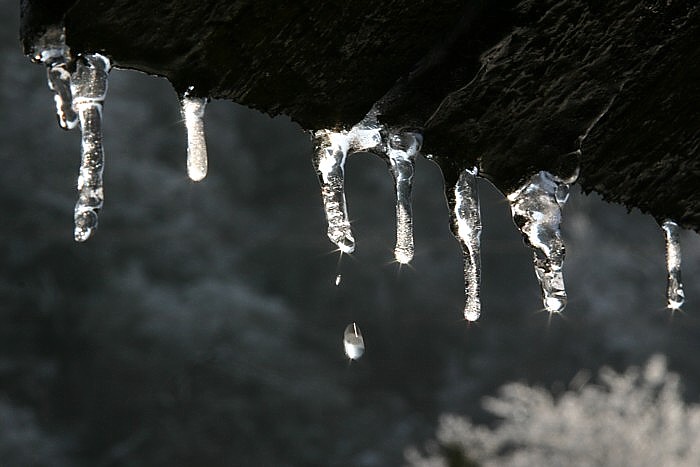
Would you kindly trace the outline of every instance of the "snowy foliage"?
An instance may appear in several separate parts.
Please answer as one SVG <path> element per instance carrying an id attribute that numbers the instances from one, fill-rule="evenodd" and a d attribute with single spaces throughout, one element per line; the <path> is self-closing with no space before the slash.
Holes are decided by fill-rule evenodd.
<path id="1" fill-rule="evenodd" d="M 624 465 L 647 466 L 700 466 L 700 405 L 685 404 L 680 395 L 678 375 L 667 371 L 665 356 L 653 356 L 644 368 L 630 367 L 623 375 L 604 367 L 599 373 L 599 384 L 585 384 L 556 397 L 543 388 L 513 382 L 502 386 L 499 397 L 485 399 L 484 407 L 502 420 L 494 429 L 476 425 L 466 418 L 454 415 L 444 415 L 440 420 L 436 442 L 429 445 L 425 458 L 414 448 L 407 453 L 408 464 L 414 467 L 432 467 L 457 465 L 510 466 L 619 466 Z"/>

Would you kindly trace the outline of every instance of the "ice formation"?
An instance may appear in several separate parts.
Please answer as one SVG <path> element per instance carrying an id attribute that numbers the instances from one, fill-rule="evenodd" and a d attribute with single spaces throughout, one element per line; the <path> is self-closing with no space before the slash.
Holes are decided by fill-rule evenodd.
<path id="1" fill-rule="evenodd" d="M 479 318 L 481 309 L 480 298 L 480 270 L 481 266 L 480 251 L 481 221 L 477 182 L 476 178 L 477 168 L 471 170 L 467 169 L 462 171 L 458 180 L 454 187 L 448 187 L 448 197 L 452 208 L 450 214 L 452 231 L 459 242 L 463 252 L 464 270 L 465 303 L 464 314 L 465 319 L 471 322 L 475 321 Z"/>
<path id="2" fill-rule="evenodd" d="M 676 310 L 680 309 L 684 302 L 685 297 L 681 277 L 681 256 L 679 236 L 679 228 L 678 224 L 670 220 L 666 220 L 661 226 L 665 234 L 666 246 L 666 261 L 668 278 L 667 287 L 667 307 L 671 310 Z"/>
<path id="3" fill-rule="evenodd" d="M 415 169 L 415 160 L 422 143 L 422 135 L 414 132 L 405 132 L 389 135 L 386 153 L 392 175 L 395 181 L 396 197 L 396 243 L 394 253 L 396 261 L 402 264 L 410 263 L 414 255 L 413 221 L 412 210 L 412 188 Z"/>
<path id="4" fill-rule="evenodd" d="M 349 131 L 319 130 L 312 133 L 314 145 L 314 154 L 313 163 L 320 182 L 324 208 L 328 225 L 328 238 L 344 253 L 352 253 L 356 247 L 348 216 L 344 186 L 344 172 L 346 157 L 352 152 L 374 150 L 382 145 L 381 126 L 377 123 L 374 113 L 370 112 L 366 118 L 356 125 Z"/>
<path id="5" fill-rule="evenodd" d="M 314 147 L 314 165 L 320 181 L 324 207 L 328 224 L 328 237 L 343 252 L 351 254 L 356 246 L 348 218 L 346 200 L 344 190 L 344 165 L 348 156 L 356 152 L 371 152 L 385 159 L 395 181 L 396 193 L 396 235 L 395 258 L 399 263 L 406 264 L 413 258 L 414 249 L 411 198 L 415 161 L 422 143 L 422 134 L 412 131 L 389 131 L 377 122 L 377 109 L 372 109 L 362 121 L 347 131 L 320 130 L 313 133 Z"/>
<path id="6" fill-rule="evenodd" d="M 54 30 L 48 31 L 43 44 L 37 44 L 35 52 L 34 60 L 43 63 L 47 69 L 47 79 L 49 88 L 54 92 L 54 98 L 59 126 L 64 129 L 69 130 L 75 128 L 78 123 L 78 116 L 73 108 L 71 88 L 71 75 L 69 68 L 71 62 L 70 51 L 65 42 L 65 37 L 63 31 Z"/>
<path id="7" fill-rule="evenodd" d="M 191 95 L 193 88 L 191 87 L 181 96 L 181 113 L 185 123 L 187 131 L 187 139 L 188 143 L 187 152 L 187 172 L 190 179 L 194 181 L 200 181 L 206 177 L 208 166 L 207 150 L 204 131 L 204 124 L 203 119 L 207 102 L 207 98 L 195 97 Z"/>
<path id="8" fill-rule="evenodd" d="M 348 358 L 352 360 L 357 360 L 364 354 L 365 348 L 364 340 L 361 332 L 355 323 L 351 323 L 345 328 L 343 338 L 343 344 L 345 353 Z"/>
<path id="9" fill-rule="evenodd" d="M 71 78 L 71 90 L 73 98 L 73 106 L 79 117 L 82 135 L 81 148 L 81 163 L 78 184 L 79 197 L 74 210 L 74 218 L 75 226 L 74 237 L 77 242 L 84 242 L 89 238 L 98 224 L 98 213 L 103 203 L 103 186 L 102 177 L 104 165 L 104 155 L 102 141 L 102 106 L 107 90 L 107 77 L 111 66 L 108 58 L 99 53 L 80 55 L 76 61 L 76 69 Z"/>
<path id="10" fill-rule="evenodd" d="M 551 313 L 561 311 L 566 307 L 567 299 L 563 277 L 562 268 L 565 255 L 565 247 L 560 234 L 561 210 L 568 197 L 568 185 L 574 182 L 578 171 L 570 177 L 565 179 L 559 178 L 546 171 L 540 171 L 534 175 L 520 187 L 508 195 L 514 222 L 522 232 L 525 241 L 533 250 L 535 272 L 541 286 L 544 308 Z"/>
<path id="11" fill-rule="evenodd" d="M 327 235 L 332 242 L 337 245 L 340 251 L 344 253 L 352 253 L 355 248 L 355 242 L 348 217 L 344 186 L 344 167 L 349 147 L 346 135 L 342 133 L 334 132 L 327 130 L 319 130 L 314 133 L 314 157 L 313 161 L 321 186 L 321 190 L 328 227 Z"/>

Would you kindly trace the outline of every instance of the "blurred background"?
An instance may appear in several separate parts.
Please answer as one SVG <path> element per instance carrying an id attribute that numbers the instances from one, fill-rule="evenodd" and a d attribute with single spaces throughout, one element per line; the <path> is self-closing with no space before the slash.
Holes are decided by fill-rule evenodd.
<path id="1" fill-rule="evenodd" d="M 671 316 L 665 309 L 664 235 L 652 218 L 580 194 L 576 186 L 564 213 L 563 231 L 568 250 L 565 268 L 570 303 L 563 316 L 549 319 L 542 306 L 530 256 L 511 220 L 507 202 L 488 182 L 481 183 L 483 230 L 483 317 L 473 326 L 464 322 L 461 252 L 449 229 L 440 170 L 424 158 L 418 161 L 414 199 L 416 258 L 409 268 L 393 262 L 394 225 L 393 182 L 384 162 L 370 155 L 354 155 L 347 163 L 347 201 L 358 245 L 356 254 L 340 258 L 327 238 L 318 185 L 310 160 L 310 137 L 287 118 L 271 118 L 227 101 L 210 102 L 205 118 L 211 170 L 205 181 L 195 184 L 185 177 L 186 138 L 176 95 L 166 80 L 118 69 L 112 71 L 104 110 L 105 202 L 96 236 L 83 245 L 72 240 L 80 134 L 59 130 L 44 70 L 22 55 L 18 40 L 18 2 L 2 0 L 0 92 L 0 464 L 10 466 L 186 466 L 275 465 L 376 466 L 401 465 L 405 449 L 433 438 L 440 413 L 464 414 L 480 424 L 492 421 L 480 402 L 506 382 L 521 381 L 561 393 L 581 370 L 644 364 L 653 353 L 666 354 L 670 369 L 680 374 L 686 402 L 696 402 L 700 385 L 700 299 L 700 242 L 694 232 L 682 234 L 683 268 L 687 301 L 682 312 Z M 367 350 L 361 360 L 349 363 L 342 350 L 342 330 L 355 321 L 364 334 Z"/>

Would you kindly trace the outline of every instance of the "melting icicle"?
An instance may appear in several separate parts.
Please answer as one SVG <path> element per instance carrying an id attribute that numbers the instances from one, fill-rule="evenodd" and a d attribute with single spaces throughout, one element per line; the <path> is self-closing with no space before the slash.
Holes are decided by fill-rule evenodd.
<path id="1" fill-rule="evenodd" d="M 667 220 L 662 224 L 662 228 L 665 234 L 666 246 L 666 261 L 668 278 L 667 287 L 667 307 L 671 310 L 679 310 L 683 304 L 685 299 L 681 277 L 681 255 L 679 237 L 679 226 L 673 221 Z"/>
<path id="2" fill-rule="evenodd" d="M 563 277 L 562 268 L 565 255 L 565 247 L 560 234 L 561 209 L 568 196 L 568 184 L 575 182 L 576 174 L 564 179 L 558 178 L 545 170 L 534 175 L 522 186 L 508 195 L 514 221 L 522 233 L 525 241 L 533 250 L 535 271 L 541 286 L 544 306 L 548 312 L 560 312 L 566 307 L 567 299 Z"/>
<path id="3" fill-rule="evenodd" d="M 321 130 L 314 133 L 314 157 L 313 162 L 320 181 L 324 208 L 328 225 L 328 237 L 343 253 L 352 253 L 355 248 L 355 242 L 348 218 L 346 201 L 344 189 L 344 166 L 349 148 L 347 134 L 335 132 L 328 130 Z"/>
<path id="4" fill-rule="evenodd" d="M 71 60 L 69 48 L 65 43 L 65 35 L 62 29 L 54 28 L 49 28 L 44 36 L 36 46 L 34 60 L 43 63 L 47 69 L 47 79 L 49 88 L 54 92 L 54 98 L 59 126 L 64 129 L 69 130 L 76 127 L 78 123 L 78 117 L 73 108 L 71 88 L 71 74 L 69 70 Z"/>
<path id="5" fill-rule="evenodd" d="M 181 113 L 186 124 L 188 145 L 187 150 L 187 170 L 189 178 L 194 181 L 200 181 L 206 177 L 208 167 L 207 152 L 204 130 L 204 123 L 203 121 L 207 99 L 191 96 L 192 86 L 183 95 L 181 99 Z"/>
<path id="6" fill-rule="evenodd" d="M 364 354 L 365 348 L 364 340 L 362 334 L 356 324 L 357 323 L 352 323 L 345 328 L 343 340 L 344 350 L 347 357 L 352 360 L 357 360 Z"/>
<path id="7" fill-rule="evenodd" d="M 102 106 L 107 90 L 107 78 L 110 67 L 110 60 L 98 53 L 81 55 L 77 61 L 76 70 L 72 76 L 71 87 L 73 98 L 73 104 L 79 116 L 82 135 L 81 148 L 82 150 L 80 172 L 78 179 L 79 198 L 74 211 L 75 230 L 74 235 L 76 241 L 83 242 L 89 238 L 98 224 L 98 213 L 103 203 L 103 187 L 102 176 L 104 164 L 104 155 L 102 141 Z"/>
<path id="8" fill-rule="evenodd" d="M 455 236 L 460 243 L 463 253 L 464 266 L 465 296 L 466 300 L 464 312 L 465 319 L 472 322 L 479 318 L 481 309 L 480 298 L 480 269 L 481 265 L 480 252 L 481 219 L 476 176 L 477 168 L 463 170 L 452 192 L 448 194 L 454 203 L 454 207 L 451 215 L 452 229 Z"/>
<path id="9" fill-rule="evenodd" d="M 394 254 L 396 259 L 399 263 L 406 264 L 410 262 L 414 255 L 414 245 L 411 197 L 416 156 L 422 144 L 422 136 L 418 133 L 408 132 L 404 133 L 391 135 L 386 153 L 390 164 L 390 170 L 395 181 L 396 193 L 396 244 Z"/>

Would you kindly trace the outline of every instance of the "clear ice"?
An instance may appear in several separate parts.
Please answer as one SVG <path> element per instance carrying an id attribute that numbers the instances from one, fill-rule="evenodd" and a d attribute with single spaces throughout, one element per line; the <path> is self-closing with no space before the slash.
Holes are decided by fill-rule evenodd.
<path id="1" fill-rule="evenodd" d="M 566 179 L 559 178 L 546 171 L 541 171 L 534 175 L 519 188 L 508 195 L 514 222 L 522 232 L 525 241 L 533 250 L 535 272 L 541 286 L 544 308 L 551 313 L 562 311 L 568 302 L 564 284 L 562 269 L 565 253 L 565 247 L 560 234 L 561 210 L 568 197 L 568 185 L 574 182 L 577 173 Z"/>
<path id="2" fill-rule="evenodd" d="M 82 135 L 81 146 L 81 163 L 78 184 L 79 197 L 74 210 L 74 220 L 75 224 L 74 237 L 77 242 L 84 242 L 89 238 L 98 224 L 98 213 L 103 204 L 103 184 L 102 177 L 104 165 L 104 156 L 102 140 L 102 106 L 107 90 L 107 77 L 111 66 L 109 58 L 97 53 L 80 55 L 76 61 L 76 69 L 71 78 L 71 90 L 73 98 L 73 105 L 79 117 Z"/>
<path id="3" fill-rule="evenodd" d="M 47 69 L 47 79 L 49 88 L 54 92 L 54 98 L 59 126 L 66 130 L 74 129 L 78 123 L 78 116 L 73 108 L 71 85 L 71 74 L 69 70 L 71 62 L 70 52 L 64 41 L 65 37 L 62 31 L 55 30 L 47 32 L 47 42 L 36 46 L 34 59 L 44 64 Z"/>
<path id="4" fill-rule="evenodd" d="M 367 117 L 349 131 L 335 131 L 326 129 L 313 132 L 314 153 L 313 162 L 320 183 L 324 209 L 328 226 L 328 238 L 344 253 L 352 253 L 356 247 L 348 216 L 344 187 L 344 169 L 347 156 L 352 152 L 372 150 L 381 146 L 382 140 L 380 131 L 382 127 L 377 123 L 374 113 L 370 112 Z"/>
<path id="5" fill-rule="evenodd" d="M 666 220 L 661 226 L 665 234 L 666 246 L 666 261 L 668 278 L 667 287 L 667 307 L 671 310 L 679 310 L 683 304 L 685 299 L 681 277 L 681 256 L 679 236 L 679 226 L 674 221 Z"/>
<path id="6" fill-rule="evenodd" d="M 413 179 L 415 171 L 415 160 L 422 143 L 422 135 L 414 132 L 405 132 L 389 135 L 386 153 L 391 173 L 395 181 L 396 195 L 396 244 L 394 252 L 396 261 L 402 264 L 408 264 L 414 256 L 414 248 L 412 206 L 411 202 Z"/>
<path id="7" fill-rule="evenodd" d="M 448 194 L 454 206 L 450 215 L 453 233 L 462 247 L 464 266 L 465 296 L 466 301 L 464 311 L 464 318 L 471 322 L 475 321 L 479 318 L 481 309 L 480 298 L 480 274 L 481 260 L 480 255 L 481 217 L 476 176 L 477 168 L 472 170 L 466 169 L 462 171 L 456 184 Z"/>
<path id="8" fill-rule="evenodd" d="M 185 123 L 187 131 L 187 139 L 188 143 L 187 152 L 187 172 L 190 179 L 194 181 L 200 181 L 206 177 L 208 167 L 207 150 L 204 131 L 204 123 L 203 119 L 207 102 L 207 98 L 193 97 L 191 94 L 192 88 L 191 88 L 181 96 L 181 113 Z"/>
<path id="9" fill-rule="evenodd" d="M 345 353 L 348 358 L 352 360 L 357 360 L 364 354 L 365 348 L 364 340 L 362 334 L 356 324 L 357 323 L 352 323 L 345 328 L 343 338 L 343 344 Z"/>
<path id="10" fill-rule="evenodd" d="M 355 243 L 348 217 L 344 186 L 344 167 L 349 147 L 346 134 L 334 132 L 327 130 L 321 130 L 314 133 L 314 157 L 313 161 L 321 186 L 321 190 L 328 227 L 327 233 L 330 240 L 344 253 L 352 253 L 355 248 Z"/>

